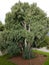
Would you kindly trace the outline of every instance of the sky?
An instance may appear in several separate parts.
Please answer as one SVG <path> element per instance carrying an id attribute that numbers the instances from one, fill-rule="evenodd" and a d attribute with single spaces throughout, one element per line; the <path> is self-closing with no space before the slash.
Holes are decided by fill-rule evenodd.
<path id="1" fill-rule="evenodd" d="M 11 11 L 11 7 L 17 2 L 20 1 L 18 0 L 0 0 L 0 21 L 2 21 L 2 23 L 5 23 L 5 14 L 10 11 Z M 29 4 L 36 3 L 37 3 L 37 7 L 38 5 L 46 14 L 47 12 L 47 16 L 49 16 L 49 0 L 20 0 L 22 2 L 28 2 Z"/>

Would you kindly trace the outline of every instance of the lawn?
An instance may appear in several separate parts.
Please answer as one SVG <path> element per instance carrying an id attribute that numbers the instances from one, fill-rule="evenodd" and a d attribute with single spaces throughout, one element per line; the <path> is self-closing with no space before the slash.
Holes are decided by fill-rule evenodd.
<path id="1" fill-rule="evenodd" d="M 41 54 L 48 57 L 44 63 L 43 65 L 49 65 L 49 52 L 45 52 L 37 50 L 33 50 L 33 52 Z"/>
<path id="2" fill-rule="evenodd" d="M 8 55 L 3 55 L 5 56 L 0 56 L 0 65 L 16 65 L 11 62 L 6 59 L 8 59 Z"/>

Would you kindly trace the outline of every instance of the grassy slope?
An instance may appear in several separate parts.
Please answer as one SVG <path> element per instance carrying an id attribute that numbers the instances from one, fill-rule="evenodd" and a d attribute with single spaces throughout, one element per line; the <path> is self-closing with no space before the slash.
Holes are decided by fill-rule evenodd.
<path id="1" fill-rule="evenodd" d="M 37 50 L 34 50 L 32 51 L 40 54 L 45 55 L 48 57 L 46 61 L 45 61 L 43 65 L 49 65 L 49 53 L 47 52 L 45 52 Z"/>
<path id="2" fill-rule="evenodd" d="M 7 60 L 8 56 L 6 54 L 5 56 L 1 56 L 0 59 L 0 65 L 16 65 Z"/>

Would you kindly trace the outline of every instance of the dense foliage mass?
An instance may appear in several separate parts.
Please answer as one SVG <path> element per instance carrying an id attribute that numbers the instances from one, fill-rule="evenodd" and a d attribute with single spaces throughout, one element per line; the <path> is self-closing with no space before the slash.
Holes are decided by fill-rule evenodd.
<path id="1" fill-rule="evenodd" d="M 49 25 L 49 19 L 45 13 L 44 12 L 44 11 L 39 8 L 36 3 L 34 3 L 30 5 L 28 3 L 24 3 L 18 2 L 20 3 L 16 3 L 11 9 L 11 12 L 9 12 L 6 14 L 5 23 L 5 29 L 1 34 L 0 32 L 1 37 L 0 35 L 1 38 L 0 43 L 0 49 L 3 51 L 4 50 L 8 51 L 6 52 L 12 55 L 18 55 L 19 53 L 23 53 L 25 57 L 27 56 L 29 55 L 27 55 L 25 56 L 25 52 L 27 54 L 29 53 L 30 55 L 31 53 L 26 51 L 30 50 L 31 52 L 31 47 L 32 45 L 36 47 L 39 47 L 45 39 L 44 38 L 48 31 Z M 28 49 L 25 51 L 26 47 Z"/>

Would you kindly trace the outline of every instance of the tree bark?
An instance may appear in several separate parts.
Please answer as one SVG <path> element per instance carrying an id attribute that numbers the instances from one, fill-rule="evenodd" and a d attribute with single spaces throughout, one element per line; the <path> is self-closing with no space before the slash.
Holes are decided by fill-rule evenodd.
<path id="1" fill-rule="evenodd" d="M 28 30 L 30 33 L 30 23 L 29 26 Z"/>
<path id="2" fill-rule="evenodd" d="M 28 26 L 28 30 L 30 33 L 30 23 Z M 28 41 L 28 49 L 30 49 L 30 43 Z"/>
<path id="3" fill-rule="evenodd" d="M 30 33 L 30 23 L 29 26 L 28 30 Z M 30 43 L 28 43 L 28 47 L 30 48 Z"/>
<path id="4" fill-rule="evenodd" d="M 26 22 L 24 22 L 24 26 L 25 30 L 27 30 L 26 26 Z M 25 37 L 25 48 L 27 45 L 27 41 Z"/>

